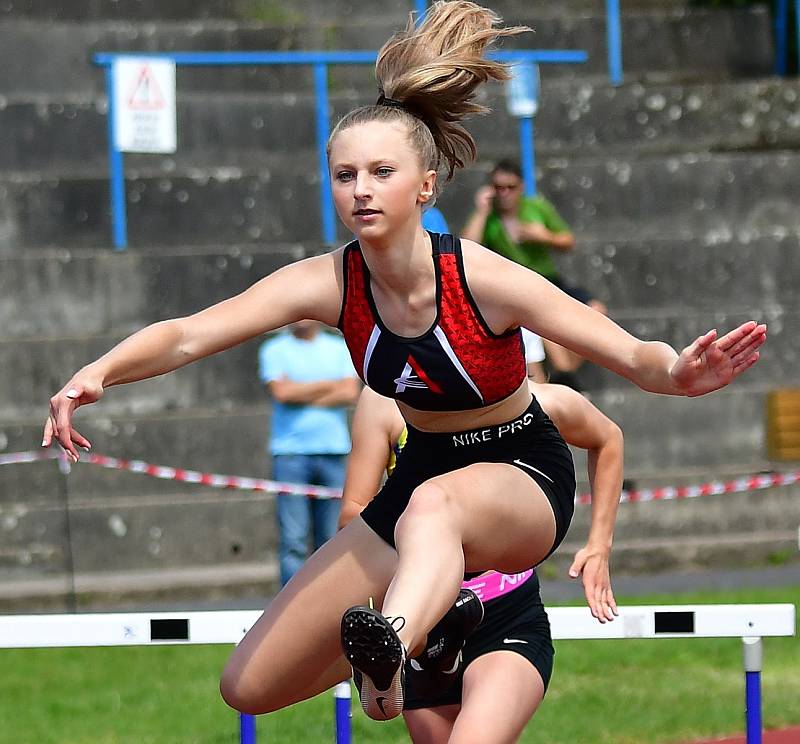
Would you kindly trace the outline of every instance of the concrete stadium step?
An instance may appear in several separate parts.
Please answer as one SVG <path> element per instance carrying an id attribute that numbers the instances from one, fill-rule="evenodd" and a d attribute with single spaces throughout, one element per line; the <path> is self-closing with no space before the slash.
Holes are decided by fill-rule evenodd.
<path id="1" fill-rule="evenodd" d="M 758 385 L 761 390 L 784 385 L 795 379 L 800 352 L 795 341 L 800 330 L 800 314 L 796 307 L 780 309 L 780 317 L 774 317 L 769 310 L 758 309 L 709 312 L 655 314 L 632 317 L 613 317 L 617 322 L 639 338 L 663 340 L 680 350 L 713 326 L 725 331 L 753 318 L 767 321 L 770 341 L 756 369 L 749 373 L 747 385 Z M 24 339 L 0 342 L 0 359 L 6 372 L 0 384 L 0 418 L 12 420 L 33 415 L 65 381 L 59 375 L 61 370 L 73 370 L 100 356 L 122 338 L 123 334 L 30 339 Z M 258 340 L 254 339 L 246 344 L 165 377 L 121 389 L 113 395 L 117 408 L 137 412 L 151 412 L 180 407 L 202 406 L 210 394 L 219 403 L 234 405 L 257 400 L 260 392 L 255 381 Z M 612 395 L 619 391 L 630 391 L 630 384 L 622 378 L 594 365 L 586 365 L 578 372 L 584 390 Z"/>
<path id="2" fill-rule="evenodd" d="M 540 161 L 539 188 L 549 197 L 579 236 L 612 241 L 626 235 L 644 238 L 694 238 L 706 244 L 740 234 L 754 236 L 771 233 L 777 227 L 791 233 L 800 229 L 800 215 L 794 205 L 800 200 L 800 184 L 794 176 L 800 164 L 800 156 L 795 151 L 749 153 L 688 153 L 670 156 L 587 158 L 571 160 L 553 158 Z M 129 243 L 133 246 L 313 241 L 321 236 L 316 160 L 294 154 L 270 157 L 270 166 L 204 168 L 176 170 L 127 169 Z M 24 249 L 52 246 L 97 247 L 109 244 L 110 234 L 107 174 L 94 174 L 90 177 L 61 177 L 18 174 L 0 180 L 0 255 L 18 254 Z M 475 191 L 483 184 L 491 163 L 483 160 L 472 169 L 457 176 L 439 202 L 452 225 L 464 225 L 472 206 Z M 340 225 L 339 240 L 348 239 Z"/>
<path id="3" fill-rule="evenodd" d="M 201 492 L 156 501 L 143 493 L 127 499 L 112 497 L 103 502 L 70 499 L 70 544 L 66 542 L 64 503 L 33 505 L 9 530 L 9 516 L 5 516 L 7 539 L 0 554 L 0 597 L 7 597 L 10 582 L 20 583 L 26 576 L 57 575 L 67 569 L 69 548 L 78 574 L 113 571 L 128 572 L 160 569 L 166 571 L 215 570 L 244 571 L 259 561 L 264 567 L 274 565 L 275 523 L 274 500 L 271 496 L 231 493 L 204 498 Z M 703 501 L 663 502 L 656 504 L 623 504 L 619 510 L 613 557 L 614 570 L 633 572 L 673 570 L 721 565 L 747 566 L 797 560 L 797 529 L 800 522 L 796 491 L 793 497 L 785 488 L 750 494 L 703 497 Z M 577 549 L 585 543 L 590 515 L 588 507 L 578 507 L 567 539 L 544 570 L 546 575 L 558 564 L 568 565 Z"/>
<path id="4" fill-rule="evenodd" d="M 667 571 L 687 571 L 717 567 L 724 568 L 731 567 L 744 568 L 775 564 L 797 559 L 797 530 L 775 530 L 711 536 L 620 541 L 614 544 L 612 555 L 612 580 L 614 571 L 631 574 Z M 584 546 L 580 543 L 564 542 L 540 571 L 544 579 L 565 576 L 577 550 Z"/>
<path id="5" fill-rule="evenodd" d="M 0 332 L 0 340 L 25 339 L 36 342 L 79 336 L 125 334 L 163 318 L 186 315 L 240 292 L 279 267 L 312 254 L 319 245 L 272 245 L 216 248 L 206 251 L 193 247 L 175 251 L 114 251 L 109 248 L 92 251 L 70 251 L 66 249 L 33 253 L 17 258 L 0 259 L 0 311 L 6 319 Z M 48 303 L 37 302 L 39 297 L 48 297 Z"/>
<path id="6" fill-rule="evenodd" d="M 22 592 L 18 585 L 26 579 L 51 575 L 51 582 L 66 569 L 70 557 L 78 574 L 119 571 L 124 575 L 132 571 L 229 570 L 235 574 L 260 561 L 266 566 L 274 563 L 274 500 L 272 495 L 214 491 L 196 487 L 191 492 L 166 494 L 143 489 L 127 495 L 111 489 L 101 497 L 84 498 L 69 478 L 69 530 L 72 540 L 68 543 L 64 495 L 49 501 L 3 505 L 0 510 L 5 536 L 0 558 L 0 602 Z M 691 500 L 620 505 L 613 556 L 614 570 L 633 572 L 727 565 L 747 566 L 796 559 L 799 514 L 797 485 L 750 493 L 709 496 Z M 543 571 L 547 577 L 558 565 L 565 569 L 574 553 L 585 542 L 591 513 L 589 507 L 578 506 L 568 539 Z"/>
<path id="7" fill-rule="evenodd" d="M 286 24 L 306 19 L 349 19 L 356 22 L 364 18 L 391 17 L 401 21 L 416 4 L 410 1 L 374 3 L 367 5 L 349 0 L 304 0 L 300 2 L 273 0 L 247 0 L 232 3 L 228 0 L 170 0 L 169 4 L 156 0 L 73 0 L 69 3 L 37 0 L 11 0 L 0 7 L 0 19 L 38 18 L 49 20 L 87 20 L 108 19 L 143 20 L 254 19 Z M 530 3 L 526 0 L 493 0 L 488 6 L 503 16 L 530 13 Z M 687 6 L 686 0 L 636 0 L 625 5 L 626 9 L 664 8 L 681 9 Z M 561 0 L 560 9 L 583 10 L 594 8 L 593 0 Z M 555 10 L 537 7 L 537 14 L 554 14 Z"/>
<path id="8" fill-rule="evenodd" d="M 279 267 L 319 251 L 318 243 L 291 245 L 272 244 L 182 249 L 113 251 L 109 248 L 78 251 L 59 250 L 37 251 L 0 259 L 0 310 L 7 319 L 0 331 L 0 343 L 22 341 L 42 343 L 62 336 L 85 339 L 95 334 L 110 339 L 161 319 L 185 315 L 242 291 Z M 677 319 L 687 313 L 708 323 L 719 322 L 721 313 L 737 316 L 744 312 L 759 313 L 778 333 L 784 317 L 800 308 L 800 290 L 795 279 L 800 273 L 800 236 L 772 234 L 746 241 L 735 238 L 707 244 L 690 239 L 582 241 L 573 255 L 558 258 L 564 276 L 589 290 L 608 305 L 612 316 L 629 325 L 641 320 L 641 331 L 662 331 L 658 319 Z M 684 333 L 697 331 L 693 321 Z"/>
<path id="9" fill-rule="evenodd" d="M 162 513 L 178 519 L 178 507 L 196 510 L 218 509 L 246 502 L 270 503 L 272 497 L 252 492 L 224 490 L 154 478 L 140 474 L 107 469 L 83 463 L 73 467 L 66 484 L 54 461 L 3 467 L 0 512 L 7 548 L 23 550 L 32 542 L 39 546 L 38 555 L 43 559 L 56 555 L 58 538 L 63 530 L 65 498 L 79 520 L 108 515 L 97 535 L 124 537 L 129 531 L 114 514 L 134 514 L 138 509 L 158 523 L 154 514 Z M 89 420 L 84 428 L 95 441 L 96 449 L 128 459 L 144 459 L 152 464 L 251 477 L 266 477 L 268 471 L 264 448 L 268 423 L 266 415 L 241 411 L 232 413 L 190 413 L 181 416 L 125 417 Z M 616 537 L 622 540 L 793 530 L 800 524 L 798 485 L 741 493 L 671 501 L 628 504 L 621 506 Z M 650 473 L 642 475 L 641 447 L 631 428 L 624 423 L 628 441 L 626 475 L 636 481 L 636 487 L 694 485 L 718 480 L 725 481 L 771 469 L 774 465 L 766 461 L 734 465 L 681 458 L 680 462 L 649 463 Z M 589 509 L 579 505 L 571 537 L 580 541 L 588 528 Z M 576 470 L 580 478 L 579 493 L 585 492 L 585 458 L 576 457 Z M 709 425 L 700 423 L 693 432 L 703 436 Z M 225 440 L 229 446 L 221 450 L 212 444 Z M 739 451 L 755 451 L 751 445 Z M 657 438 L 651 429 L 649 439 Z"/>
<path id="10" fill-rule="evenodd" d="M 605 155 L 627 156 L 638 154 L 712 150 L 797 148 L 800 144 L 800 83 L 795 80 L 768 79 L 759 81 L 677 85 L 635 84 L 614 88 L 603 82 L 553 80 L 543 85 L 541 107 L 535 123 L 537 157 Z M 315 102 L 311 94 L 191 94 L 180 96 L 178 108 L 178 151 L 168 158 L 149 158 L 156 163 L 170 162 L 175 167 L 212 167 L 219 163 L 256 162 L 276 152 L 313 150 L 316 139 Z M 72 169 L 105 169 L 107 162 L 106 100 L 43 98 L 28 99 L 9 99 L 0 110 L 0 128 L 6 134 L 0 144 L 0 171 L 67 172 Z M 467 124 L 476 137 L 481 158 L 492 159 L 507 156 L 511 145 L 518 141 L 518 123 L 507 115 L 504 97 L 500 86 L 489 86 L 484 100 L 494 111 Z M 331 95 L 331 124 L 353 107 L 372 102 L 375 96 L 350 92 Z"/>
<path id="11" fill-rule="evenodd" d="M 377 49 L 399 25 L 393 19 L 355 24 L 338 18 L 329 22 L 300 24 L 286 27 L 254 22 L 214 21 L 142 23 L 60 23 L 29 21 L 10 21 L 0 24 L 0 89 L 7 95 L 56 94 L 60 95 L 100 93 L 103 88 L 102 73 L 89 64 L 90 51 L 185 51 L 351 49 Z M 705 79 L 765 75 L 773 70 L 773 51 L 769 13 L 764 7 L 757 6 L 739 9 L 676 9 L 636 11 L 623 15 L 623 51 L 626 73 L 635 78 L 645 75 L 673 79 L 701 76 Z M 583 49 L 589 53 L 588 64 L 552 66 L 554 73 L 579 76 L 607 71 L 604 14 L 596 9 L 540 19 L 531 14 L 507 18 L 512 22 L 529 22 L 537 33 L 507 40 L 506 48 Z M 239 68 L 225 70 L 181 69 L 179 83 L 182 89 L 231 90 L 311 90 L 311 72 L 307 67 L 293 70 L 281 67 L 273 69 Z M 360 85 L 366 90 L 374 89 L 367 73 L 340 68 L 332 74 L 333 86 Z"/>
<path id="12" fill-rule="evenodd" d="M 724 494 L 681 500 L 622 504 L 619 509 L 612 555 L 613 570 L 634 573 L 689 569 L 713 566 L 747 566 L 780 563 L 800 559 L 798 540 L 800 533 L 800 487 L 795 485 L 737 494 Z M 556 573 L 566 571 L 576 551 L 584 545 L 588 536 L 591 514 L 590 507 L 577 507 L 567 539 L 544 570 Z M 663 485 L 678 484 L 672 480 L 661 480 Z M 716 479 L 706 477 L 703 482 Z M 723 475 L 720 480 L 731 479 Z"/>
<path id="13" fill-rule="evenodd" d="M 211 402 L 218 406 L 227 407 L 262 399 L 264 395 L 257 380 L 257 338 L 221 354 L 162 377 L 152 379 L 131 387 L 122 387 L 114 398 L 125 411 L 149 413 L 203 406 Z M 0 343 L 0 355 L 6 371 L 0 383 L 0 419 L 10 420 L 37 415 L 36 410 L 46 414 L 47 400 L 67 381 L 59 378 L 69 370 L 77 370 L 89 361 L 98 358 L 121 339 L 122 334 L 70 337 L 63 336 L 45 340 L 23 340 Z"/>
<path id="14" fill-rule="evenodd" d="M 662 540 L 669 538 L 699 539 L 708 537 L 785 532 L 794 534 L 796 547 L 800 520 L 800 484 L 743 493 L 723 494 L 686 499 L 620 504 L 615 530 L 615 541 L 624 544 L 631 541 Z M 585 542 L 588 538 L 592 507 L 578 505 L 569 534 L 570 543 Z M 736 478 L 723 473 L 722 477 L 703 478 L 701 482 L 726 481 Z M 662 478 L 661 483 L 665 486 L 678 485 L 675 481 Z"/>
<path id="15" fill-rule="evenodd" d="M 314 159 L 285 155 L 247 170 L 237 166 L 192 169 L 179 173 L 127 170 L 129 244 L 171 244 L 256 243 L 320 238 L 318 176 Z M 108 176 L 94 173 L 87 177 L 14 176 L 9 180 L 0 180 L 0 255 L 16 252 L 26 247 L 67 246 L 71 248 L 107 246 L 110 240 Z M 293 174 L 283 178 L 289 167 Z"/>
<path id="16" fill-rule="evenodd" d="M 93 450 L 103 455 L 204 472 L 260 478 L 268 477 L 267 443 L 269 428 L 269 402 L 263 390 L 247 404 L 233 406 L 213 401 L 207 406 L 155 409 L 149 414 L 120 410 L 121 401 L 113 402 L 120 388 L 92 410 L 81 412 L 76 420 L 79 428 L 93 442 Z M 215 494 L 224 497 L 229 491 L 169 479 L 163 480 L 140 474 L 81 462 L 72 467 L 68 482 L 70 497 L 83 501 L 96 500 L 101 504 L 110 498 L 134 498 L 140 494 L 148 494 L 150 499 L 167 503 L 174 498 L 183 499 L 188 493 L 203 494 L 206 501 Z M 5 510 L 37 504 L 58 503 L 63 500 L 63 477 L 55 460 L 0 466 L 0 507 Z M 37 415 L 25 421 L 3 420 L 0 424 L 4 452 L 38 450 L 43 420 Z M 250 369 L 241 369 L 239 377 L 251 380 Z"/>
<path id="17" fill-rule="evenodd" d="M 798 195 L 798 181 L 789 175 L 797 169 L 796 152 L 688 153 L 671 156 L 656 155 L 637 158 L 598 157 L 573 160 L 554 158 L 540 162 L 538 182 L 540 191 L 551 199 L 576 233 L 597 239 L 612 240 L 620 236 L 661 237 L 693 237 L 707 243 L 741 231 L 752 234 L 771 231 L 777 224 L 791 233 L 798 227 L 797 212 L 793 207 Z M 442 199 L 443 210 L 455 224 L 465 224 L 475 191 L 484 181 L 490 165 L 482 163 L 462 174 Z"/>
<path id="18" fill-rule="evenodd" d="M 780 387 L 798 381 L 797 368 L 800 361 L 800 346 L 796 341 L 800 328 L 800 305 L 795 304 L 786 306 L 740 307 L 734 310 L 702 311 L 687 311 L 676 308 L 670 312 L 648 315 L 646 310 L 613 313 L 614 320 L 638 338 L 663 340 L 677 349 L 682 349 L 711 328 L 717 328 L 721 334 L 751 319 L 765 322 L 768 327 L 768 344 L 762 351 L 757 367 L 748 373 L 746 385 L 759 385 L 765 387 Z M 588 364 L 578 370 L 579 382 L 585 390 L 611 392 L 627 385 L 622 378 L 602 368 Z"/>
<path id="19" fill-rule="evenodd" d="M 725 469 L 756 472 L 773 467 L 767 459 L 765 423 L 766 415 L 766 394 L 772 386 L 761 381 L 757 370 L 751 370 L 749 378 L 743 378 L 722 391 L 692 399 L 648 394 L 631 386 L 592 393 L 590 398 L 594 404 L 621 427 L 625 436 L 626 477 L 637 479 L 645 475 L 654 483 L 656 473 L 669 473 L 671 481 L 675 473 L 687 470 L 710 473 L 721 472 Z M 576 466 L 579 473 L 586 473 L 583 456 L 575 452 Z M 693 484 L 706 479 L 692 477 Z"/>
<path id="20" fill-rule="evenodd" d="M 235 602 L 239 608 L 261 608 L 279 590 L 278 567 L 275 558 L 247 563 L 168 569 L 161 567 L 149 570 L 96 571 L 78 573 L 74 580 L 76 607 L 72 605 L 72 582 L 70 576 L 62 571 L 45 576 L 34 571 L 0 580 L 0 613 L 54 612 L 78 609 L 84 611 L 139 611 L 145 606 L 150 608 L 160 605 L 168 612 L 180 608 L 205 609 L 220 609 L 220 605 Z"/>
<path id="21" fill-rule="evenodd" d="M 262 608 L 279 589 L 278 568 L 275 558 L 248 563 L 222 563 L 217 565 L 168 569 L 161 567 L 149 570 L 129 570 L 80 572 L 75 577 L 76 608 L 72 604 L 72 582 L 70 576 L 62 571 L 45 576 L 34 571 L 0 580 L 0 613 L 54 612 L 78 609 L 84 611 L 139 611 L 144 607 L 162 606 L 167 612 L 180 608 L 205 609 L 220 609 L 222 604 L 242 608 Z"/>
<path id="22" fill-rule="evenodd" d="M 69 519 L 71 542 L 66 539 L 66 517 L 63 504 L 33 505 L 12 524 L 5 516 L 3 545 L 0 549 L 0 586 L 6 581 L 19 581 L 29 577 L 58 574 L 68 569 L 70 557 L 77 572 L 164 570 L 212 567 L 224 564 L 230 567 L 258 562 L 268 565 L 274 564 L 277 541 L 273 498 L 250 494 L 228 494 L 205 501 L 192 495 L 155 502 L 142 493 L 135 498 L 102 504 L 86 504 L 77 499 L 70 501 Z"/>
<path id="23" fill-rule="evenodd" d="M 72 0 L 68 3 L 37 0 L 9 0 L 0 9 L 0 20 L 19 19 L 38 19 L 52 21 L 91 21 L 103 19 L 114 20 L 183 20 L 188 21 L 213 18 L 237 18 L 247 10 L 248 3 L 233 3 L 228 0 L 171 0 L 167 3 L 157 0 Z M 289 3 L 271 2 L 260 3 L 256 0 L 250 4 L 255 8 L 259 5 L 276 7 L 276 11 Z"/>
<path id="24" fill-rule="evenodd" d="M 198 397 L 181 375 L 192 377 L 192 372 L 172 373 L 163 385 L 143 383 L 111 391 L 102 402 L 80 412 L 76 420 L 79 429 L 88 437 L 97 453 L 128 459 L 140 459 L 154 464 L 241 476 L 262 476 L 269 404 L 256 379 L 255 347 L 235 371 L 227 371 L 235 379 L 229 384 L 252 388 L 237 398 L 216 389 Z M 623 428 L 626 436 L 626 462 L 629 477 L 704 468 L 710 471 L 737 468 L 756 472 L 771 467 L 767 459 L 765 426 L 766 394 L 775 385 L 761 384 L 754 370 L 752 382 L 745 378 L 715 394 L 694 399 L 650 395 L 630 386 L 591 394 L 592 401 Z M 58 387 L 40 382 L 9 416 L 5 411 L 0 421 L 2 452 L 38 450 L 49 397 Z M 56 493 L 57 473 L 53 462 L 0 467 L 0 499 L 19 500 L 19 493 L 29 494 L 25 498 L 40 499 Z M 79 465 L 74 476 L 83 493 L 134 492 L 149 486 L 137 476 L 121 474 L 94 466 Z M 201 370 L 211 362 L 201 362 L 195 375 L 212 374 Z M 576 455 L 579 473 L 586 473 L 580 456 Z M 162 490 L 183 490 L 184 486 L 174 484 Z M 184 397 L 175 405 L 176 389 Z"/>
<path id="25" fill-rule="evenodd" d="M 574 252 L 556 257 L 561 273 L 576 285 L 587 287 L 610 308 L 612 315 L 632 319 L 657 312 L 679 314 L 687 310 L 710 315 L 718 310 L 760 308 L 775 319 L 800 303 L 800 291 L 794 278 L 800 275 L 800 236 L 788 233 L 777 223 L 771 231 L 731 233 L 693 238 L 636 239 L 632 238 L 604 241 L 581 238 Z"/>

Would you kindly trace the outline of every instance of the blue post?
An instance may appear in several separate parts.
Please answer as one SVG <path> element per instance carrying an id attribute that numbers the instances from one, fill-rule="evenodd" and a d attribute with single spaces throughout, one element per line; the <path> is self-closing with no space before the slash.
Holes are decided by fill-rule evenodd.
<path id="1" fill-rule="evenodd" d="M 256 720 L 254 716 L 242 713 L 240 713 L 240 744 L 256 744 Z"/>
<path id="2" fill-rule="evenodd" d="M 760 678 L 760 672 L 746 672 L 746 728 L 747 736 L 746 740 L 747 744 L 761 744 L 762 740 L 761 705 Z"/>
<path id="3" fill-rule="evenodd" d="M 335 713 L 335 740 L 336 744 L 351 744 L 351 689 L 349 680 L 338 684 L 334 687 Z"/>
<path id="4" fill-rule="evenodd" d="M 795 0 L 794 10 L 795 14 L 795 20 L 796 30 L 795 37 L 797 60 L 797 68 L 796 72 L 800 74 L 800 0 Z"/>
<path id="5" fill-rule="evenodd" d="M 314 77 L 316 100 L 316 128 L 319 172 L 320 178 L 320 202 L 323 233 L 323 241 L 329 246 L 334 244 L 336 237 L 334 208 L 330 184 L 327 154 L 327 142 L 329 134 L 327 64 L 318 62 L 314 67 Z"/>
<path id="6" fill-rule="evenodd" d="M 617 86 L 621 85 L 623 81 L 620 11 L 619 0 L 606 0 L 607 44 L 609 77 L 612 85 Z"/>
<path id="7" fill-rule="evenodd" d="M 788 63 L 787 35 L 788 19 L 788 0 L 776 0 L 774 12 L 775 14 L 774 23 L 775 45 L 775 73 L 782 76 L 787 73 Z"/>
<path id="8" fill-rule="evenodd" d="M 127 221 L 123 155 L 117 148 L 116 126 L 114 101 L 115 81 L 115 66 L 111 64 L 105 68 L 106 87 L 108 102 L 108 112 L 109 158 L 111 202 L 112 239 L 115 250 L 124 250 L 127 246 Z"/>
<path id="9" fill-rule="evenodd" d="M 755 637 L 744 637 L 743 641 L 744 647 L 744 664 L 746 675 L 745 684 L 746 688 L 745 695 L 746 744 L 762 744 L 762 726 L 760 678 L 763 662 L 763 651 L 761 638 Z"/>
<path id="10" fill-rule="evenodd" d="M 415 8 L 416 18 L 418 22 L 422 19 L 425 14 L 427 10 L 427 0 L 415 0 Z"/>
<path id="11" fill-rule="evenodd" d="M 533 117 L 520 117 L 519 122 L 520 147 L 523 175 L 526 195 L 531 196 L 535 196 L 537 191 L 535 165 L 535 151 Z"/>

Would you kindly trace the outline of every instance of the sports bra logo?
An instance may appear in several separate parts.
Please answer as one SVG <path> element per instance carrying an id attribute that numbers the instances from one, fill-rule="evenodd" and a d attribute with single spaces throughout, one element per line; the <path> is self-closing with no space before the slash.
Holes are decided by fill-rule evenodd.
<path id="1" fill-rule="evenodd" d="M 400 377 L 393 379 L 396 385 L 395 392 L 397 394 L 404 392 L 407 388 L 418 389 L 427 389 L 436 394 L 442 394 L 442 389 L 424 372 L 419 364 L 412 355 L 409 355 Z"/>

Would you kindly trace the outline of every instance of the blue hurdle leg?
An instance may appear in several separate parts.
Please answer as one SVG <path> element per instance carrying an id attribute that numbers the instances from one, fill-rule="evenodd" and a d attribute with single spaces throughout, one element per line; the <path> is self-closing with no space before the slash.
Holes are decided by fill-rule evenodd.
<path id="1" fill-rule="evenodd" d="M 246 714 L 240 713 L 240 744 L 256 744 L 256 720 L 254 716 Z"/>
<path id="2" fill-rule="evenodd" d="M 336 744 L 351 744 L 351 691 L 350 682 L 346 681 L 336 685 L 334 689 L 335 711 L 335 740 Z"/>
<path id="3" fill-rule="evenodd" d="M 760 680 L 763 658 L 763 651 L 761 638 L 755 637 L 747 637 L 742 639 L 744 644 L 744 663 L 746 675 L 745 711 L 746 721 L 746 744 L 762 744 L 761 691 Z"/>

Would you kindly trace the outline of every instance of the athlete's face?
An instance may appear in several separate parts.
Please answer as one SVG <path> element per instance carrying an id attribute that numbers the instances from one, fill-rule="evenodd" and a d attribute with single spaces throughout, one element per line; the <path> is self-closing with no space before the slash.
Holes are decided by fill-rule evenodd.
<path id="1" fill-rule="evenodd" d="M 329 161 L 334 202 L 339 216 L 348 229 L 358 237 L 377 238 L 420 220 L 422 204 L 432 198 L 436 174 L 433 170 L 426 171 L 421 167 L 418 154 L 410 144 L 406 127 L 398 122 L 370 122 L 350 127 L 339 133 L 331 144 Z"/>

